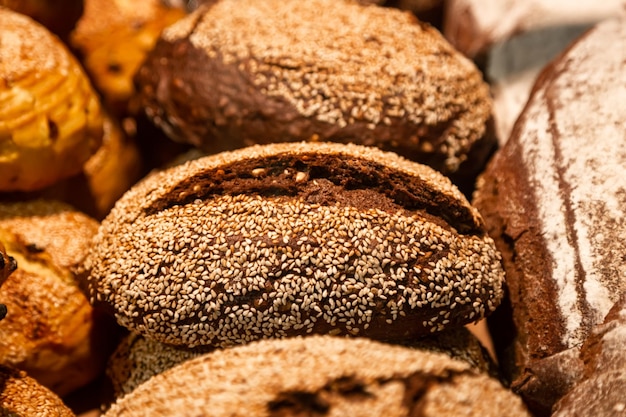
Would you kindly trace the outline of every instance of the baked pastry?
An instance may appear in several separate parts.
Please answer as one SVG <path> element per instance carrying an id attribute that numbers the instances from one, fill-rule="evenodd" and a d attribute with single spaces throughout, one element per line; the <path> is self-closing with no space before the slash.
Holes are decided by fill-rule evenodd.
<path id="1" fill-rule="evenodd" d="M 152 175 L 127 192 L 103 221 L 80 275 L 92 302 L 113 313 L 121 325 L 161 342 L 192 347 L 202 345 L 225 346 L 266 337 L 280 337 L 310 333 L 352 334 L 400 341 L 458 325 L 476 321 L 495 309 L 503 292 L 503 275 L 498 254 L 485 232 L 479 215 L 447 178 L 430 168 L 371 147 L 338 144 L 302 142 L 257 146 L 206 157 Z"/>
<path id="2" fill-rule="evenodd" d="M 28 16 L 40 23 L 53 33 L 59 36 L 61 39 L 66 40 L 70 32 L 83 12 L 83 0 L 0 0 L 0 6 L 4 6 L 17 12 Z"/>
<path id="3" fill-rule="evenodd" d="M 7 254 L 4 246 L 0 240 L 0 287 L 11 273 L 17 268 L 17 264 L 14 258 Z M 4 304 L 0 304 L 0 320 L 4 319 L 7 313 L 7 309 Z"/>
<path id="4" fill-rule="evenodd" d="M 75 417 L 74 413 L 65 405 L 59 397 L 34 379 L 30 377 L 23 371 L 8 367 L 0 364 L 0 416 L 13 417 L 29 417 L 33 416 L 48 417 Z"/>
<path id="5" fill-rule="evenodd" d="M 610 311 L 603 323 L 594 328 L 590 336 L 581 349 L 581 357 L 585 365 L 583 380 L 579 383 L 556 404 L 552 416 L 557 417 L 586 416 L 603 417 L 619 416 L 626 411 L 626 352 L 624 348 L 626 344 L 626 292 Z"/>
<path id="6" fill-rule="evenodd" d="M 474 370 L 466 363 L 452 359 L 445 355 L 380 343 L 363 338 L 343 338 L 327 336 L 310 336 L 279 340 L 266 340 L 210 353 L 187 361 L 152 378 L 121 399 L 106 413 L 105 417 L 149 415 L 157 417 L 168 416 L 191 416 L 204 415 L 209 412 L 214 416 L 285 416 L 289 415 L 364 416 L 481 416 L 529 416 L 520 399 L 507 390 L 496 380 Z"/>
<path id="7" fill-rule="evenodd" d="M 449 175 L 463 171 L 468 177 L 480 169 L 495 142 L 488 129 L 491 107 L 488 87 L 476 67 L 453 49 L 435 29 L 416 20 L 411 13 L 389 8 L 367 6 L 351 1 L 319 0 L 306 1 L 252 0 L 223 0 L 209 3 L 166 29 L 136 75 L 142 107 L 148 116 L 172 138 L 198 146 L 209 152 L 234 149 L 245 145 L 293 141 L 328 141 L 376 146 L 429 165 Z"/>
<path id="8" fill-rule="evenodd" d="M 63 204 L 51 201 L 38 200 L 29 202 L 0 204 L 0 239 L 6 247 L 8 253 L 17 260 L 19 267 L 0 287 L 0 300 L 7 305 L 8 313 L 0 326 L 0 363 L 21 369 L 58 394 L 62 396 L 88 383 L 103 370 L 107 359 L 115 344 L 115 328 L 108 318 L 95 312 L 79 288 L 71 271 L 86 253 L 98 226 L 97 222 Z"/>
<path id="9" fill-rule="evenodd" d="M 27 17 L 0 7 L 0 191 L 29 191 L 42 188 L 68 176 L 78 173 L 87 159 L 95 152 L 102 140 L 102 118 L 99 100 L 88 79 L 77 62 L 62 43 L 44 27 Z"/>
<path id="10" fill-rule="evenodd" d="M 549 413 L 553 403 L 579 378 L 581 369 L 577 351 L 595 325 L 601 323 L 611 307 L 626 290 L 623 255 L 626 251 L 626 193 L 626 106 L 623 99 L 626 95 L 626 72 L 622 70 L 626 55 L 626 20 L 614 19 L 600 24 L 581 38 L 542 72 L 509 141 L 495 157 L 480 180 L 474 203 L 484 217 L 490 234 L 503 254 L 513 325 L 504 313 L 499 324 L 493 323 L 496 344 L 500 344 L 501 364 L 513 381 L 513 386 L 538 412 Z M 551 383 L 546 383 L 546 369 L 554 370 Z"/>
<path id="11" fill-rule="evenodd" d="M 86 69 L 92 78 L 96 87 L 102 94 L 105 102 L 117 115 L 129 113 L 128 102 L 134 95 L 133 76 L 149 50 L 153 47 L 163 28 L 182 18 L 187 13 L 181 8 L 167 6 L 163 0 L 143 0 L 139 2 L 131 0 L 85 0 L 84 12 L 71 36 L 71 45 L 79 51 Z"/>

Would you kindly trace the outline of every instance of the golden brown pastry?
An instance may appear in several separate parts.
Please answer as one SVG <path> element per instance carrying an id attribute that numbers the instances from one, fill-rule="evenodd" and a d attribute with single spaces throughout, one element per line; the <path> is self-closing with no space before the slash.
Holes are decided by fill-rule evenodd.
<path id="1" fill-rule="evenodd" d="M 7 305 L 8 313 L 0 326 L 0 364 L 10 365 L 24 370 L 31 376 L 58 394 L 63 395 L 89 382 L 103 369 L 108 353 L 107 346 L 114 343 L 108 323 L 96 314 L 76 284 L 71 270 L 81 259 L 87 251 L 98 225 L 96 221 L 74 210 L 67 205 L 50 201 L 39 200 L 25 203 L 0 203 L 0 239 L 5 245 L 8 253 L 17 260 L 19 267 L 0 288 L 0 300 Z"/>
<path id="2" fill-rule="evenodd" d="M 17 268 L 17 264 L 14 258 L 7 254 L 4 246 L 0 240 L 0 287 L 11 273 Z M 5 317 L 7 313 L 7 309 L 4 304 L 0 304 L 0 321 Z"/>
<path id="3" fill-rule="evenodd" d="M 0 191 L 31 190 L 39 189 L 79 172 L 87 159 L 96 151 L 102 140 L 102 118 L 99 100 L 82 69 L 64 45 L 44 27 L 27 17 L 0 7 Z"/>
<path id="4" fill-rule="evenodd" d="M 149 50 L 153 47 L 163 28 L 176 21 L 185 15 L 184 9 L 166 6 L 162 0 L 85 0 L 84 12 L 71 36 L 71 44 L 81 53 L 85 66 L 108 105 L 118 113 L 126 113 L 128 100 L 134 95 L 133 76 Z"/>
<path id="5" fill-rule="evenodd" d="M 74 417 L 74 413 L 67 407 L 59 397 L 23 371 L 8 367 L 0 364 L 0 416 L 5 417 Z"/>

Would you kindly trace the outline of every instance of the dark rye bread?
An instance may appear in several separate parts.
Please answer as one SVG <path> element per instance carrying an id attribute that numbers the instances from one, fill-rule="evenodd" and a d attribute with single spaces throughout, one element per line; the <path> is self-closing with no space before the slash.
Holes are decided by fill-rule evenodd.
<path id="1" fill-rule="evenodd" d="M 418 21 L 409 12 L 339 0 L 262 0 L 214 1 L 166 29 L 137 75 L 142 107 L 153 121 L 175 139 L 193 144 L 210 152 L 239 148 L 245 145 L 292 141 L 327 141 L 377 146 L 431 166 L 447 174 L 458 172 L 469 176 L 479 171 L 496 140 L 488 133 L 491 105 L 488 87 L 476 67 L 452 48 L 436 29 Z"/>
<path id="2" fill-rule="evenodd" d="M 513 387 L 545 414 L 549 413 L 552 405 L 580 376 L 581 368 L 576 350 L 584 342 L 593 326 L 601 323 L 613 304 L 626 290 L 626 276 L 624 272 L 626 224 L 626 109 L 624 98 L 626 94 L 626 25 L 624 20 L 609 20 L 589 31 L 543 71 L 538 79 L 528 104 L 516 124 L 511 138 L 491 163 L 480 180 L 474 201 L 503 255 L 513 324 L 505 311 L 496 315 L 502 322 L 492 322 L 492 330 L 501 355 L 501 362 L 513 381 Z"/>
<path id="3" fill-rule="evenodd" d="M 106 413 L 105 417 L 150 415 L 155 417 L 174 416 L 265 416 L 270 417 L 293 416 L 369 416 L 402 417 L 417 416 L 428 417 L 479 416 L 484 417 L 529 416 L 520 399 L 506 389 L 496 380 L 474 370 L 466 363 L 452 359 L 445 355 L 375 342 L 364 338 L 343 338 L 327 336 L 310 336 L 279 340 L 264 340 L 241 346 L 216 351 L 185 362 L 149 380 L 120 400 Z"/>
<path id="4" fill-rule="evenodd" d="M 323 143 L 285 143 L 250 147 L 195 160 L 153 175 L 126 193 L 102 224 L 81 274 L 92 302 L 113 312 L 121 325 L 165 343 L 190 346 L 205 345 L 223 346 L 263 338 L 319 333 L 363 335 L 379 339 L 402 340 L 480 319 L 496 308 L 502 295 L 503 275 L 499 258 L 477 212 L 447 178 L 430 168 L 371 147 Z"/>
<path id="5" fill-rule="evenodd" d="M 22 371 L 9 367 L 0 364 L 0 416 L 5 417 L 29 417 L 33 416 L 44 417 L 75 417 L 74 413 L 68 408 L 58 396 Z"/>
<path id="6" fill-rule="evenodd" d="M 555 405 L 553 416 L 558 417 L 586 416 L 603 417 L 621 416 L 626 414 L 626 352 L 624 348 L 626 344 L 626 292 L 610 311 L 603 323 L 595 327 L 590 336 L 581 348 L 581 359 L 584 363 L 584 378 Z"/>

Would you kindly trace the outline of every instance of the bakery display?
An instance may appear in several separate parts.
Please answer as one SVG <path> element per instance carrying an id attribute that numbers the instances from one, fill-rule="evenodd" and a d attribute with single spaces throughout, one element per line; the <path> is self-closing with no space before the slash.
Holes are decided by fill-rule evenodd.
<path id="1" fill-rule="evenodd" d="M 29 417 L 33 416 L 44 417 L 75 417 L 74 413 L 68 408 L 58 396 L 22 371 L 12 368 L 0 364 L 0 416 L 7 417 Z"/>
<path id="2" fill-rule="evenodd" d="M 167 395 L 188 391 L 210 395 L 192 405 L 230 412 L 223 402 L 242 403 L 229 389 L 247 390 L 242 413 L 277 416 L 370 414 L 423 415 L 498 414 L 540 417 L 603 416 L 626 414 L 623 360 L 626 299 L 624 197 L 626 125 L 626 1 L 568 2 L 543 0 L 284 0 L 59 0 L 0 1 L 0 415 L 38 415 L 31 410 L 15 411 L 15 380 L 26 390 L 26 375 L 61 398 L 67 411 L 83 417 L 105 414 L 124 415 L 145 402 L 180 413 L 188 398 L 180 395 L 173 407 Z M 200 367 L 217 371 L 206 381 L 229 381 L 197 384 Z M 298 380 L 288 391 L 279 384 Z M 164 382 L 183 381 L 172 390 Z"/>
<path id="3" fill-rule="evenodd" d="M 136 76 L 142 107 L 150 119 L 174 139 L 195 145 L 211 152 L 234 149 L 247 145 L 295 141 L 328 141 L 376 146 L 402 155 L 467 181 L 479 170 L 496 142 L 491 131 L 491 101 L 488 88 L 477 68 L 449 45 L 437 30 L 420 22 L 410 13 L 391 8 L 361 5 L 351 1 L 318 0 L 310 1 L 240 1 L 224 0 L 210 3 L 165 29 Z"/>
<path id="4" fill-rule="evenodd" d="M 303 142 L 255 146 L 207 157 L 154 174 L 125 194 L 102 223 L 81 274 L 92 303 L 113 313 L 119 324 L 161 342 L 192 347 L 202 345 L 225 346 L 261 338 L 320 333 L 361 335 L 380 339 L 401 340 L 476 321 L 490 313 L 500 303 L 504 278 L 498 253 L 484 231 L 481 217 L 446 177 L 428 167 L 368 146 Z"/>
<path id="5" fill-rule="evenodd" d="M 226 416 L 348 415 L 371 416 L 488 416 L 529 416 L 519 398 L 506 389 L 496 380 L 472 370 L 468 364 L 451 359 L 445 355 L 384 344 L 361 338 L 343 338 L 327 336 L 309 336 L 311 337 L 261 341 L 229 349 L 219 350 L 188 361 L 152 378 L 121 399 L 106 413 L 106 417 L 147 415 L 156 416 L 195 416 L 199 415 Z"/>
<path id="6" fill-rule="evenodd" d="M 0 203 L 0 240 L 5 245 L 7 253 L 17 260 L 19 266 L 0 287 L 0 300 L 7 305 L 8 313 L 0 323 L 0 364 L 19 368 L 59 395 L 64 395 L 86 384 L 98 375 L 104 368 L 107 357 L 115 343 L 115 329 L 109 319 L 95 312 L 79 289 L 72 270 L 81 260 L 88 250 L 92 237 L 97 231 L 98 223 L 64 204 L 51 201 L 38 200 L 29 202 L 11 203 Z"/>
<path id="7" fill-rule="evenodd" d="M 583 370 L 578 351 L 593 327 L 601 323 L 611 307 L 626 291 L 626 277 L 624 271 L 626 200 L 626 70 L 626 25 L 624 19 L 610 19 L 585 34 L 542 72 L 508 142 L 496 156 L 481 178 L 473 202 L 484 217 L 489 232 L 503 255 L 511 314 L 503 313 L 501 322 L 492 329 L 500 337 L 495 340 L 501 351 L 501 364 L 513 380 L 513 388 L 543 415 L 548 415 L 552 406 L 580 377 Z"/>
<path id="8" fill-rule="evenodd" d="M 144 0 L 140 1 L 124 0 L 109 1 L 105 0 L 84 0 L 84 12 L 72 33 L 70 43 L 79 53 L 87 70 L 108 106 L 117 114 L 125 114 L 129 112 L 129 102 L 135 94 L 133 76 L 147 54 L 153 47 L 163 28 L 182 18 L 186 14 L 182 8 L 170 6 L 161 0 Z"/>
<path id="9" fill-rule="evenodd" d="M 624 368 L 626 361 L 626 352 L 624 348 L 626 344 L 626 296 L 624 292 L 621 298 L 616 302 L 603 323 L 595 327 L 581 348 L 581 360 L 585 363 L 584 375 L 583 379 L 555 405 L 553 417 L 586 416 L 605 417 L 622 415 L 626 410 L 626 372 Z"/>
<path id="10" fill-rule="evenodd" d="M 79 172 L 87 159 L 96 151 L 102 140 L 102 117 L 99 100 L 78 63 L 63 44 L 45 28 L 27 17 L 0 7 L 0 191 L 29 191 L 41 188 Z"/>

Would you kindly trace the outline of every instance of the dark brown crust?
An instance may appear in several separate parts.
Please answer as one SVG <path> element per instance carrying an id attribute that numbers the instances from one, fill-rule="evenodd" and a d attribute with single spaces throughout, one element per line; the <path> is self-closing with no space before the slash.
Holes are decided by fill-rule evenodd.
<path id="1" fill-rule="evenodd" d="M 385 340 L 409 340 L 415 336 L 475 321 L 496 307 L 501 295 L 503 276 L 491 239 L 484 234 L 480 217 L 448 180 L 436 171 L 374 148 L 351 145 L 298 143 L 249 147 L 239 151 L 202 158 L 149 177 L 126 194 L 102 224 L 81 279 L 92 302 L 114 313 L 121 325 L 162 342 L 193 347 L 203 345 L 227 345 L 260 338 L 293 336 L 306 333 L 357 334 Z M 170 289 L 180 287 L 186 291 L 171 294 Z M 169 310 L 176 319 L 166 319 Z"/>
<path id="2" fill-rule="evenodd" d="M 364 144 L 395 152 L 408 158 L 431 166 L 449 175 L 457 171 L 459 167 L 450 168 L 446 163 L 448 143 L 458 128 L 458 121 L 471 109 L 480 107 L 488 97 L 478 97 L 473 93 L 459 92 L 460 95 L 468 94 L 466 100 L 477 100 L 461 105 L 449 103 L 446 110 L 455 109 L 450 115 L 439 117 L 436 123 L 416 124 L 403 117 L 392 117 L 388 124 L 378 123 L 374 128 L 368 127 L 369 121 L 356 121 L 345 126 L 304 116 L 283 97 L 263 94 L 254 82 L 250 67 L 258 65 L 253 57 L 225 65 L 219 51 L 216 57 L 209 57 L 206 51 L 193 45 L 189 39 L 194 33 L 195 27 L 183 38 L 173 41 L 160 39 L 136 76 L 136 83 L 140 86 L 141 104 L 147 115 L 171 137 L 180 141 L 189 142 L 209 152 L 235 149 L 246 145 L 306 140 Z M 488 133 L 479 138 L 459 140 L 459 155 L 463 160 L 468 154 L 472 158 L 461 164 L 460 173 L 454 180 L 463 180 L 475 176 L 482 167 L 495 144 L 495 136 Z M 448 58 L 453 53 L 442 46 L 440 53 Z M 460 80 L 444 80 L 442 75 L 442 83 L 453 83 Z M 390 107 L 390 103 L 382 101 L 381 108 Z M 205 14 L 209 13 L 210 7 L 205 7 Z M 271 79 L 272 73 L 263 73 Z"/>
<path id="3" fill-rule="evenodd" d="M 179 183 L 168 194 L 145 209 L 147 215 L 153 214 L 172 206 L 191 203 L 196 199 L 206 199 L 214 196 L 245 194 L 287 198 L 302 197 L 306 202 L 328 205 L 337 204 L 365 209 L 376 208 L 390 212 L 401 210 L 419 214 L 447 229 L 453 227 L 458 233 L 482 236 L 484 232 L 482 223 L 476 221 L 474 214 L 464 202 L 441 193 L 421 179 L 374 162 L 360 158 L 347 158 L 342 155 L 317 154 L 311 153 L 277 155 L 270 158 L 254 158 L 203 172 Z M 296 172 L 306 175 L 306 180 L 298 181 Z"/>

